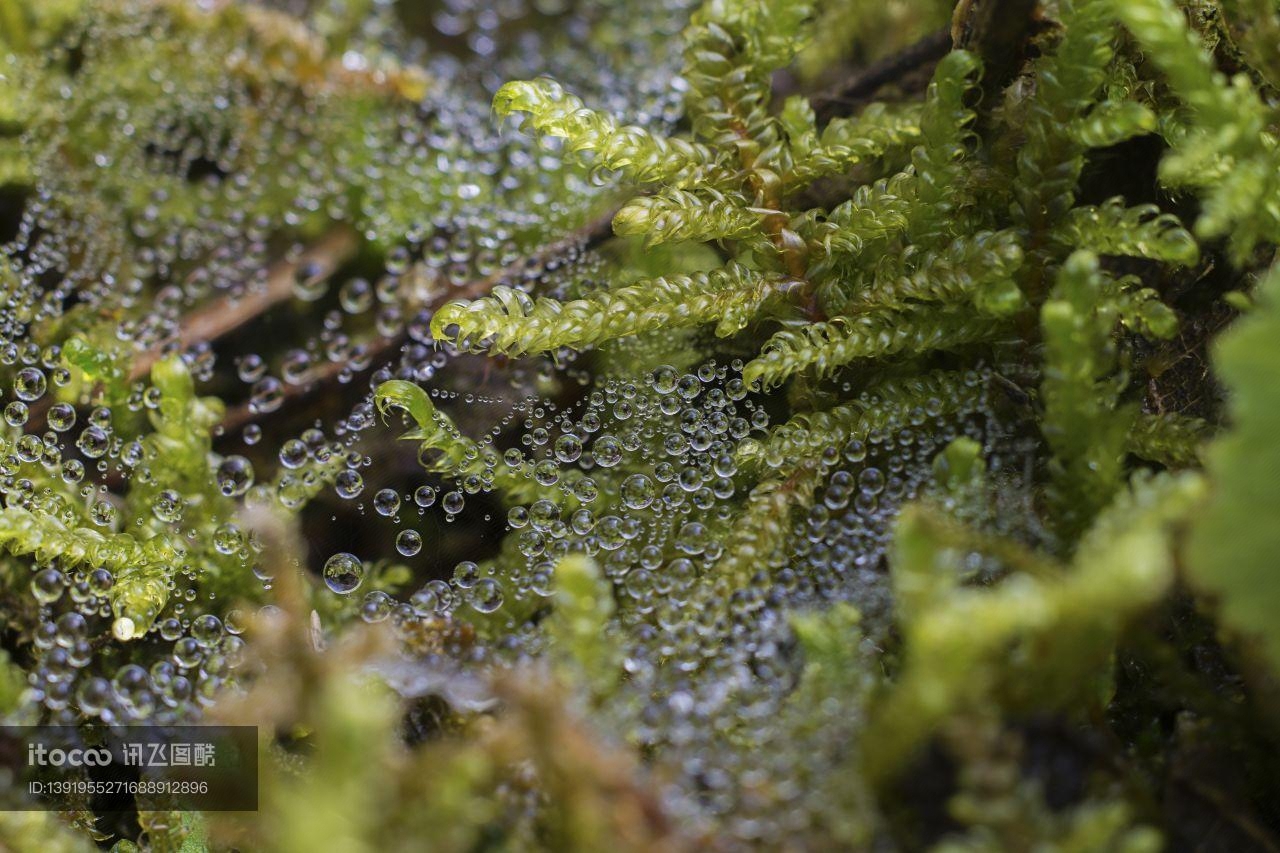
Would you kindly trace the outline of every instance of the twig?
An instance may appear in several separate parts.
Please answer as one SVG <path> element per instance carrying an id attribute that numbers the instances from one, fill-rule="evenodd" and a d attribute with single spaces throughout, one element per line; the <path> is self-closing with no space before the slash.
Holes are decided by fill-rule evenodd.
<path id="1" fill-rule="evenodd" d="M 212 341 L 242 326 L 292 296 L 297 270 L 304 264 L 312 265 L 316 277 L 327 277 L 354 254 L 359 245 L 356 233 L 347 226 L 336 226 L 294 260 L 276 262 L 268 272 L 266 286 L 263 290 L 236 297 L 224 296 L 191 314 L 183 321 L 174 341 L 183 349 L 202 341 Z M 158 346 L 137 356 L 132 365 L 129 376 L 130 383 L 146 378 L 166 348 Z M 52 395 L 47 395 L 30 406 L 29 424 L 38 424 L 43 420 L 55 400 Z"/>
<path id="2" fill-rule="evenodd" d="M 997 95 L 1013 79 L 1025 58 L 1026 42 L 1036 23 L 1037 0 L 963 0 L 957 5 L 952 24 L 952 38 L 956 47 L 974 52 L 981 58 L 983 71 L 981 83 L 983 90 L 991 96 Z"/>
<path id="3" fill-rule="evenodd" d="M 268 272 L 266 288 L 242 296 L 221 298 L 188 315 L 182 324 L 175 340 L 183 350 L 199 342 L 215 340 L 237 329 L 292 297 L 299 269 L 306 269 L 308 278 L 326 278 L 354 255 L 359 245 L 357 234 L 348 226 L 336 226 L 294 260 L 280 260 Z M 143 354 L 134 362 L 130 376 L 131 381 L 145 377 L 161 356 L 159 351 L 154 350 Z"/>
<path id="4" fill-rule="evenodd" d="M 512 278 L 532 267 L 540 266 L 574 248 L 593 248 L 612 235 L 613 210 L 597 219 L 485 278 L 473 281 L 434 296 L 423 307 L 434 310 L 455 299 L 475 299 L 488 294 L 495 285 Z M 304 384 L 285 386 L 282 391 L 284 398 L 280 408 L 308 397 L 337 379 L 348 368 L 343 362 L 329 362 L 318 370 L 311 381 Z M 366 353 L 370 365 L 354 373 L 353 377 L 371 370 L 378 359 L 403 346 L 408 340 L 407 332 L 403 330 L 394 336 L 377 338 L 369 343 Z M 269 412 L 256 412 L 247 404 L 242 404 L 228 410 L 221 423 L 223 434 L 228 434 L 269 414 L 273 415 L 279 413 L 279 408 Z"/>
<path id="5" fill-rule="evenodd" d="M 886 85 L 897 82 L 910 73 L 936 62 L 951 49 L 952 41 L 950 27 L 929 34 L 898 52 L 883 58 L 862 69 L 854 78 L 841 84 L 832 91 L 814 96 L 812 103 L 819 122 L 825 122 L 840 115 L 848 114 L 857 106 L 872 99 L 875 94 Z"/>

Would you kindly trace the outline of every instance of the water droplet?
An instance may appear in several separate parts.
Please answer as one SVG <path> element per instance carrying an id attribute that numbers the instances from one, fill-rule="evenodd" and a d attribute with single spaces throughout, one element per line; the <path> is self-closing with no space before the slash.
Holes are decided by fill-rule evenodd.
<path id="1" fill-rule="evenodd" d="M 215 478 L 219 489 L 223 495 L 230 497 L 242 496 L 254 482 L 254 470 L 249 460 L 242 456 L 233 455 L 225 458 L 219 465 L 216 471 Z"/>
<path id="2" fill-rule="evenodd" d="M 381 515 L 387 517 L 394 516 L 399 510 L 401 502 L 399 496 L 395 490 L 387 488 L 379 491 L 374 495 L 373 504 L 376 512 Z"/>
<path id="3" fill-rule="evenodd" d="M 469 600 L 472 607 L 480 613 L 493 613 L 500 608 L 504 600 L 504 595 L 501 583 L 491 578 L 485 578 L 476 582 L 470 592 Z"/>
<path id="4" fill-rule="evenodd" d="M 333 555 L 326 561 L 323 572 L 324 580 L 329 589 L 338 594 L 348 594 L 358 588 L 364 578 L 364 564 L 356 557 L 349 553 L 341 552 Z"/>
<path id="5" fill-rule="evenodd" d="M 642 510 L 651 505 L 656 496 L 656 489 L 651 479 L 643 474 L 634 474 L 627 477 L 623 482 L 621 488 L 621 495 L 624 505 L 633 510 Z"/>
<path id="6" fill-rule="evenodd" d="M 335 479 L 335 489 L 338 495 L 345 499 L 351 499 L 356 497 L 363 491 L 364 485 L 362 477 L 358 472 L 348 469 L 339 473 Z"/>
<path id="7" fill-rule="evenodd" d="M 399 532 L 396 538 L 396 547 L 398 552 L 402 555 L 408 557 L 414 556 L 420 552 L 423 544 L 422 536 L 416 531 L 412 529 L 406 529 Z"/>
<path id="8" fill-rule="evenodd" d="M 47 381 L 45 375 L 40 369 L 33 367 L 27 367 L 18 371 L 14 379 L 14 391 L 18 399 L 25 402 L 31 402 L 37 400 L 44 395 L 47 387 Z"/>

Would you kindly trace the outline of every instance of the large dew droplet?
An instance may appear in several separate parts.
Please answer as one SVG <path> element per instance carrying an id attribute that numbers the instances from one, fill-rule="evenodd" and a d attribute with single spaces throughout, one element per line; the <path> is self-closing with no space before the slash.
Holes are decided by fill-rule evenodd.
<path id="1" fill-rule="evenodd" d="M 234 455 L 226 457 L 218 467 L 216 474 L 217 485 L 222 494 L 229 497 L 242 496 L 254 482 L 254 473 L 252 465 L 244 456 Z"/>
<path id="2" fill-rule="evenodd" d="M 421 536 L 417 531 L 410 529 L 405 529 L 398 534 L 396 540 L 396 546 L 399 553 L 404 556 L 409 557 L 414 556 L 420 552 L 422 547 L 423 541 Z"/>
<path id="3" fill-rule="evenodd" d="M 338 594 L 349 594 L 360 586 L 364 575 L 364 565 L 357 557 L 349 553 L 341 552 L 331 556 L 325 564 L 323 574 L 324 580 L 329 589 Z"/>

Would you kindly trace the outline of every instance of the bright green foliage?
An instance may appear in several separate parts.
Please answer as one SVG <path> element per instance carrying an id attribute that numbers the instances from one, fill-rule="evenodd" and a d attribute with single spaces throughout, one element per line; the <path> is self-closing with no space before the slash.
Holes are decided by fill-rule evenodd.
<path id="1" fill-rule="evenodd" d="M 1118 134 L 1098 131 L 1099 116 L 1087 113 L 1106 77 L 1106 66 L 1111 59 L 1114 31 L 1110 23 L 1111 11 L 1104 0 L 1068 0 L 1060 5 L 1059 14 L 1063 29 L 1062 38 L 1053 53 L 1033 64 L 1038 87 L 1025 104 L 1025 141 L 1018 152 L 1015 191 L 1018 219 L 1034 232 L 1043 231 L 1062 218 L 1073 205 L 1075 188 L 1084 164 L 1085 140 L 1107 144 Z M 1078 124 L 1081 129 L 1074 134 L 1067 130 Z"/>
<path id="2" fill-rule="evenodd" d="M 767 113 L 768 72 L 791 58 L 804 8 L 795 4 L 730 3 L 708 6 L 687 33 L 686 74 L 693 88 L 687 103 L 700 144 L 638 138 L 544 81 L 507 85 L 494 102 L 499 113 L 527 112 L 539 133 L 566 138 L 569 151 L 595 151 L 596 162 L 636 182 L 662 181 L 670 188 L 629 202 L 613 220 L 617 234 L 643 236 L 651 244 L 677 240 L 733 240 L 738 254 L 719 274 L 647 280 L 566 303 L 543 297 L 535 301 L 506 288 L 468 305 L 456 303 L 435 315 L 433 333 L 461 342 L 491 342 L 495 352 L 519 353 L 581 347 L 659 328 L 716 323 L 717 335 L 730 335 L 782 308 L 782 301 L 798 301 L 805 312 L 837 313 L 874 303 L 901 307 L 908 300 L 972 301 L 984 312 L 1008 314 L 1022 303 L 1010 275 L 1021 260 L 1015 235 L 980 233 L 950 242 L 942 226 L 961 202 L 967 124 L 975 114 L 963 103 L 979 64 L 974 57 L 957 52 L 942 62 L 923 110 L 872 105 L 853 119 L 835 119 L 819 134 L 812 110 L 803 99 L 790 98 L 778 119 Z M 873 194 L 832 211 L 810 210 L 796 217 L 782 209 L 786 196 L 818 180 L 915 144 L 911 168 Z M 938 246 L 934 251 L 911 251 L 858 288 L 840 256 L 902 233 Z M 973 331 L 938 322 L 943 339 L 968 339 Z M 812 360 L 843 364 L 848 358 L 819 355 Z M 788 374 L 800 370 L 802 360 L 783 365 Z M 719 171 L 697 172 L 715 162 Z"/>
<path id="3" fill-rule="evenodd" d="M 950 53 L 939 63 L 928 91 L 921 123 L 923 143 L 911 152 L 916 181 L 914 194 L 917 204 L 911 218 L 909 233 L 918 242 L 954 234 L 963 220 L 958 214 L 963 195 L 965 176 L 964 161 L 971 139 L 969 127 L 977 115 L 968 105 L 981 65 L 980 59 L 973 54 L 958 50 Z"/>
<path id="4" fill-rule="evenodd" d="M 774 428 L 764 439 L 747 439 L 740 444 L 737 455 L 742 466 L 748 468 L 784 468 L 796 465 L 826 447 L 842 448 L 849 440 L 865 441 L 873 431 L 905 427 L 915 418 L 923 419 L 925 415 L 957 415 L 979 410 L 985 395 L 982 378 L 976 374 L 937 372 L 906 380 L 890 380 L 869 389 L 860 399 L 849 404 L 824 411 L 797 415 L 787 422 Z"/>
<path id="5" fill-rule="evenodd" d="M 715 157 L 712 149 L 680 140 L 657 137 L 635 126 L 620 127 L 608 116 L 586 109 L 579 98 L 567 93 L 554 81 L 539 80 L 528 82 L 508 83 L 495 95 L 494 108 L 501 116 L 519 112 L 530 114 L 532 127 L 546 136 L 565 139 L 568 152 L 582 156 L 591 164 L 601 168 L 620 171 L 632 180 L 642 183 L 661 182 L 682 186 L 702 179 L 705 171 L 713 169 Z"/>
<path id="6" fill-rule="evenodd" d="M 972 235 L 958 238 L 938 250 L 921 252 L 908 248 L 901 257 L 883 262 L 876 267 L 875 278 L 857 292 L 849 294 L 850 310 L 866 305 L 886 305 L 900 307 L 916 302 L 971 303 L 983 314 L 1007 316 L 1023 306 L 1023 298 L 1013 280 L 1013 274 L 1023 262 L 1017 236 L 1009 231 L 994 232 L 980 231 Z"/>
<path id="7" fill-rule="evenodd" d="M 440 452 L 438 467 L 458 475 L 467 470 L 470 463 L 478 459 L 479 453 L 474 442 L 462 436 L 451 420 L 438 410 L 421 387 L 401 380 L 393 380 L 379 386 L 375 400 L 380 411 L 385 415 L 392 406 L 401 409 L 417 424 L 417 428 L 401 436 L 402 439 L 422 441 L 424 448 Z"/>
<path id="8" fill-rule="evenodd" d="M 675 188 L 657 196 L 643 196 L 632 200 L 615 215 L 612 225 L 617 236 L 643 236 L 646 247 L 674 241 L 729 239 L 744 236 L 758 228 L 762 216 L 776 214 L 776 211 L 750 209 L 745 199 L 731 198 L 710 189 L 704 191 L 702 197 Z"/>
<path id="9" fill-rule="evenodd" d="M 927 523 L 927 507 L 908 508 L 899 522 L 894 570 L 895 589 L 909 596 L 904 642 L 907 652 L 902 674 L 877 708 L 867 739 L 867 772 L 879 780 L 894 768 L 948 716 L 992 702 L 1008 707 L 1054 707 L 1071 700 L 1093 704 L 1088 692 L 1098 689 L 1117 636 L 1127 619 L 1159 600 L 1174 578 L 1168 529 L 1185 518 L 1203 492 L 1203 481 L 1193 476 L 1139 481 L 1102 514 L 1084 537 L 1070 565 L 1062 567 L 1060 578 L 1042 578 L 1017 573 L 992 589 L 957 589 L 956 561 L 961 555 Z M 1006 657 L 1009 646 L 1026 649 L 1016 660 Z"/>
<path id="10" fill-rule="evenodd" d="M 911 195 L 914 190 L 914 175 L 910 172 L 902 172 L 890 178 L 856 188 L 851 199 L 834 208 L 825 216 L 820 217 L 815 214 L 811 221 L 806 221 L 806 234 L 815 245 L 818 258 L 810 267 L 815 275 L 836 264 L 850 264 L 871 250 L 881 246 L 906 229 L 912 205 Z"/>
<path id="11" fill-rule="evenodd" d="M 548 625 L 548 637 L 568 670 L 567 678 L 587 686 L 596 696 L 608 696 L 616 685 L 620 674 L 620 650 L 609 635 L 611 618 L 615 610 L 612 591 L 591 559 L 583 555 L 570 555 L 556 566 L 556 607 Z"/>
<path id="12" fill-rule="evenodd" d="M 1113 255 L 1146 258 L 1184 265 L 1194 265 L 1200 260 L 1199 246 L 1176 218 L 1168 214 L 1161 214 L 1156 206 L 1148 204 L 1126 209 L 1122 199 L 1113 199 L 1098 207 L 1085 206 L 1072 209 L 1054 229 L 1054 239 L 1073 248 L 1087 250 L 1100 255 Z"/>
<path id="13" fill-rule="evenodd" d="M 784 178 L 786 189 L 800 189 L 817 179 L 846 172 L 853 167 L 865 163 L 874 163 L 877 158 L 906 152 L 921 140 L 921 106 L 916 104 L 890 106 L 874 102 L 855 117 L 838 117 L 829 121 L 819 134 L 812 108 L 806 98 L 795 96 L 787 99 L 779 118 L 789 143 L 790 155 L 794 163 Z"/>
<path id="14" fill-rule="evenodd" d="M 784 546 L 792 527 L 792 518 L 796 510 L 805 509 L 812 503 L 818 480 L 816 465 L 802 465 L 788 476 L 763 481 L 751 491 L 741 515 L 725 539 L 725 554 L 712 569 L 711 580 L 727 592 L 747 586 L 753 574 L 783 567 L 786 561 Z"/>
<path id="15" fill-rule="evenodd" d="M 1116 14 L 1163 72 L 1169 84 L 1187 110 L 1176 133 L 1171 136 L 1172 151 L 1161 161 L 1160 172 L 1164 182 L 1201 189 L 1204 207 L 1195 229 L 1201 237 L 1229 236 L 1234 258 L 1243 261 L 1260 241 L 1275 242 L 1280 239 L 1280 155 L 1275 135 L 1267 129 L 1275 120 L 1275 110 L 1266 106 L 1244 74 L 1228 79 L 1218 71 L 1187 24 L 1184 14 L 1171 0 L 1140 0 L 1115 4 Z"/>
<path id="16" fill-rule="evenodd" d="M 1117 319 L 1105 310 L 1104 294 L 1107 283 L 1094 255 L 1080 251 L 1069 259 L 1040 315 L 1046 343 L 1046 371 L 1041 390 L 1045 410 L 1042 431 L 1055 452 L 1052 494 L 1064 534 L 1070 537 L 1082 530 L 1101 507 L 1108 503 L 1122 482 L 1125 443 L 1136 413 L 1130 408 L 1116 408 L 1125 377 L 1116 373 L 1115 345 L 1111 337 Z"/>
<path id="17" fill-rule="evenodd" d="M 501 353 L 518 354 L 548 352 L 563 347 L 577 347 L 662 329 L 694 326 L 715 322 L 718 335 L 729 335 L 741 330 L 765 306 L 776 302 L 796 285 L 785 276 L 733 265 L 723 269 L 647 280 L 565 303 L 543 297 L 534 300 L 521 291 L 499 285 L 491 296 L 470 303 L 454 302 L 439 311 L 432 320 L 433 334 Z"/>
<path id="18" fill-rule="evenodd" d="M 505 457 L 500 463 L 497 452 L 490 447 L 483 447 L 461 434 L 450 418 L 438 409 L 419 385 L 402 380 L 390 380 L 377 387 L 374 398 L 377 407 L 385 416 L 393 409 L 402 410 L 418 427 L 402 435 L 401 439 L 421 442 L 420 460 L 431 470 L 444 471 L 475 491 L 482 486 L 498 488 L 516 500 L 536 500 L 544 491 L 532 478 L 531 463 L 522 457 L 513 462 Z"/>
<path id="19" fill-rule="evenodd" d="M 1224 621 L 1238 631 L 1258 635 L 1273 664 L 1280 662 L 1280 639 L 1275 618 L 1278 590 L 1274 544 L 1268 525 L 1243 522 L 1256 507 L 1274 506 L 1280 468 L 1274 438 L 1280 425 L 1280 404 L 1274 379 L 1280 330 L 1280 269 L 1273 268 L 1258 286 L 1259 305 L 1255 314 L 1245 318 L 1238 328 L 1222 339 L 1215 351 L 1215 365 L 1233 393 L 1230 400 L 1231 430 L 1209 446 L 1205 459 L 1212 489 L 1209 505 L 1192 530 L 1189 548 L 1189 569 L 1195 583 L 1220 597 Z"/>
<path id="20" fill-rule="evenodd" d="M 1070 132 L 1075 142 L 1081 147 L 1094 148 L 1108 147 L 1138 136 L 1154 132 L 1158 126 L 1157 116 L 1146 105 L 1133 101 L 1107 101 L 1098 105 L 1085 116 L 1078 119 L 1071 125 Z"/>
<path id="21" fill-rule="evenodd" d="M 1210 426 L 1201 419 L 1170 414 L 1156 415 L 1140 414 L 1133 423 L 1128 438 L 1128 447 L 1131 452 L 1145 459 L 1161 462 L 1170 468 L 1194 465 L 1201 460 L 1201 446 L 1210 433 Z"/>
<path id="22" fill-rule="evenodd" d="M 922 309 L 898 311 L 877 308 L 865 313 L 824 323 L 806 325 L 801 330 L 778 332 L 766 343 L 761 354 L 743 369 L 744 381 L 767 388 L 778 385 L 793 373 L 813 367 L 819 375 L 830 375 L 856 359 L 881 357 L 902 352 L 923 352 L 934 349 L 946 349 L 990 339 L 1002 324 L 999 320 L 960 310 L 927 311 Z"/>
<path id="23" fill-rule="evenodd" d="M 113 632 L 116 640 L 128 641 L 146 633 L 165 606 L 176 575 L 193 565 L 200 566 L 200 581 L 209 591 L 242 589 L 249 568 L 246 554 L 239 548 L 220 553 L 214 547 L 215 532 L 234 517 L 235 503 L 218 492 L 210 465 L 210 432 L 223 413 L 219 401 L 196 398 L 193 380 L 180 358 L 158 361 L 151 374 L 157 396 L 152 418 L 154 431 L 139 438 L 132 463 L 148 473 L 123 501 L 124 518 L 132 523 L 116 531 L 100 532 L 98 521 L 90 522 L 85 509 L 71 509 L 57 484 L 50 489 L 45 507 L 11 504 L 0 511 L 0 545 L 13 554 L 33 554 L 40 563 L 58 559 L 65 565 L 110 569 L 116 580 L 109 593 L 115 618 Z M 184 521 L 203 536 L 194 547 L 180 539 L 170 527 L 161 502 L 187 507 Z M 80 345 L 74 350 L 82 364 L 106 363 Z M 61 512 L 48 512 L 50 506 L 62 506 Z"/>
<path id="24" fill-rule="evenodd" d="M 120 363 L 121 359 L 113 353 L 105 349 L 95 347 L 80 337 L 70 337 L 62 346 L 62 356 L 68 365 L 81 371 L 88 382 L 95 383 L 102 382 L 107 389 L 107 397 L 118 397 L 126 374 Z"/>
<path id="25" fill-rule="evenodd" d="M 685 36 L 685 59 L 683 74 L 691 89 L 685 105 L 695 133 L 718 146 L 736 148 L 746 168 L 751 169 L 757 160 L 767 164 L 781 151 L 774 119 L 769 115 L 770 73 L 788 64 L 808 35 L 802 28 L 812 11 L 811 3 L 782 0 L 711 0 L 695 13 Z M 762 186 L 769 178 L 766 164 L 756 176 Z"/>
<path id="26" fill-rule="evenodd" d="M 726 241 L 737 256 L 718 274 L 642 281 L 565 302 L 499 287 L 485 299 L 449 305 L 433 319 L 434 335 L 511 354 L 583 347 L 653 330 L 715 323 L 717 335 L 729 335 L 771 315 L 782 317 L 788 301 L 818 322 L 777 333 L 746 371 L 749 381 L 772 386 L 813 366 L 822 377 L 858 359 L 913 354 L 996 340 L 1007 326 L 973 314 L 1008 317 L 1027 307 L 1019 282 L 1034 272 L 1023 269 L 1025 232 L 1019 227 L 990 230 L 981 219 L 962 229 L 972 206 L 970 93 L 979 70 L 976 56 L 954 51 L 939 64 L 922 109 L 872 104 L 856 117 L 835 119 L 819 132 L 812 109 L 802 97 L 788 98 L 776 120 L 763 107 L 768 80 L 758 72 L 785 57 L 793 18 L 780 18 L 777 44 L 763 45 L 733 34 L 778 14 L 767 4 L 709 6 L 687 36 L 686 71 L 693 87 L 689 100 L 695 125 L 705 148 L 689 149 L 682 164 L 637 170 L 609 154 L 600 157 L 635 182 L 662 181 L 668 188 L 625 204 L 613 221 L 617 234 L 643 237 L 649 245 L 678 240 Z M 1085 141 L 1074 138 L 1073 116 L 1083 116 L 1106 77 L 1112 34 L 1104 4 L 1094 2 L 1063 14 L 1068 34 L 1044 70 L 1056 82 L 1018 110 L 1030 112 L 1030 141 L 1020 147 L 1015 184 L 1038 193 L 1018 200 L 1023 216 L 1007 224 L 1042 230 L 1057 222 L 1054 235 L 1064 250 L 1082 245 L 1107 254 L 1128 254 L 1185 264 L 1195 262 L 1198 248 L 1176 221 L 1147 207 L 1125 210 L 1117 204 L 1069 210 L 1088 144 L 1108 144 L 1150 125 L 1146 108 L 1128 101 L 1107 102 L 1091 115 Z M 541 83 L 511 84 L 495 101 L 499 113 L 528 112 L 535 130 L 567 139 L 569 150 L 600 150 L 615 125 Z M 853 198 L 828 210 L 785 211 L 786 197 L 821 178 L 911 147 L 909 168 L 857 189 Z M 643 155 L 643 162 L 670 164 L 667 141 Z M 731 172 L 695 175 L 693 165 L 713 162 Z M 942 303 L 941 310 L 916 309 L 916 303 Z M 1052 70 L 1056 62 L 1071 70 L 1065 77 Z"/>

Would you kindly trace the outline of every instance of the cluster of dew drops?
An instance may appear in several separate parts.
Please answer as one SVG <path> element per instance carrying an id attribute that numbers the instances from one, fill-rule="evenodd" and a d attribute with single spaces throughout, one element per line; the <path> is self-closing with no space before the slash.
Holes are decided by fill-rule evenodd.
<path id="1" fill-rule="evenodd" d="M 420 102 L 388 102 L 356 120 L 340 97 L 316 97 L 236 69 L 268 64 L 251 41 L 217 29 L 175 33 L 160 6 L 124 15 L 97 8 L 22 70 L 47 106 L 20 139 L 34 178 L 0 239 L 0 369 L 6 437 L 0 457 L 0 492 L 6 509 L 45 519 L 100 544 L 120 535 L 168 534 L 179 545 L 164 609 L 145 627 L 112 612 L 120 578 L 91 562 L 27 556 L 3 558 L 29 575 L 31 644 L 22 650 L 29 681 L 24 707 L 55 722 L 193 719 L 221 693 L 244 658 L 245 615 L 209 591 L 197 566 L 204 560 L 257 569 L 262 546 L 239 522 L 234 506 L 264 501 L 299 510 L 322 489 L 351 502 L 366 499 L 363 471 L 375 460 L 355 445 L 378 422 L 369 394 L 344 418 L 280 439 L 270 423 L 296 392 L 326 378 L 358 388 L 396 376 L 428 383 L 449 361 L 429 336 L 430 302 L 457 286 L 495 275 L 583 218 L 600 191 L 550 149 L 522 134 L 496 128 L 488 103 L 500 83 L 550 70 L 614 112 L 661 125 L 679 118 L 679 96 L 668 84 L 680 61 L 674 39 L 691 3 L 672 0 L 636 13 L 619 4 L 583 16 L 557 0 L 507 0 L 481 8 L 450 0 L 428 16 L 426 33 L 407 31 L 392 3 L 378 0 L 339 60 L 345 74 L 366 72 L 387 58 L 422 66 L 432 84 Z M 202 396 L 221 396 L 231 413 L 246 414 L 230 433 L 216 426 L 206 483 L 226 504 L 154 485 L 171 472 L 153 471 L 146 440 L 163 397 L 144 374 L 127 378 L 122 399 L 104 399 L 63 358 L 70 335 L 86 338 L 101 369 L 125 371 L 135 362 L 180 353 Z M 215 341 L 179 341 L 186 317 L 219 299 L 235 305 L 268 289 L 270 269 L 292 263 L 291 299 L 277 310 L 293 318 L 268 327 L 269 351 L 245 350 L 264 336 L 252 327 L 231 352 Z M 308 246 L 327 224 L 344 223 L 386 259 L 379 270 L 340 274 L 310 259 Z M 330 590 L 351 593 L 365 575 L 362 561 L 337 555 L 322 570 Z M 631 36 L 612 48 L 597 47 L 592 28 L 607 14 Z M 406 528 L 395 536 L 398 555 L 410 560 L 425 548 L 423 534 Z M 378 515 L 397 516 L 399 496 L 384 489 L 372 497 Z M 463 510 L 463 492 L 445 488 L 438 506 L 452 518 Z M 406 496 L 420 511 L 437 505 L 437 483 Z M 279 453 L 263 454 L 269 434 Z"/>
<path id="2" fill-rule="evenodd" d="M 121 620 L 114 618 L 110 596 L 117 581 L 110 569 L 68 564 L 56 558 L 31 563 L 29 591 L 37 612 L 31 639 L 32 666 L 27 697 L 29 707 L 44 707 L 50 721 L 67 725 L 89 717 L 112 723 L 144 719 L 174 721 L 187 718 L 202 705 L 212 702 L 244 655 L 244 615 L 239 609 L 217 614 L 209 612 L 211 601 L 200 601 L 195 571 L 186 566 L 170 584 L 172 602 L 154 627 L 154 636 L 168 652 L 146 667 L 132 662 L 103 670 L 101 637 L 112 626 L 119 639 Z M 0 363 L 12 366 L 12 388 L 3 415 L 16 440 L 6 441 L 7 452 L 0 461 L 0 489 L 8 512 L 24 511 L 100 541 L 114 534 L 156 525 L 177 529 L 190 539 L 200 535 L 195 529 L 182 530 L 185 498 L 169 488 L 156 491 L 144 513 L 129 522 L 127 501 L 106 484 L 114 476 L 146 483 L 152 476 L 140 441 L 116 434 L 111 407 L 95 406 L 85 415 L 66 402 L 49 403 L 48 396 L 71 378 L 52 350 L 12 345 L 0 350 Z M 222 555 L 250 556 L 236 526 L 228 520 L 211 532 L 211 546 Z M 230 456 L 212 473 L 224 495 L 237 494 L 245 470 Z M 139 390 L 122 409 L 138 412 L 158 403 L 154 389 Z M 33 406 L 45 406 L 46 432 L 18 432 L 27 425 Z"/>
<path id="3" fill-rule="evenodd" d="M 604 379 L 576 405 L 560 410 L 547 401 L 525 400 L 519 447 L 477 456 L 537 482 L 547 496 L 508 507 L 506 521 L 508 547 L 493 560 L 460 562 L 449 578 L 430 581 L 402 601 L 378 589 L 364 594 L 359 613 L 367 622 L 390 622 L 408 635 L 419 622 L 484 615 L 493 628 L 490 646 L 469 650 L 471 661 L 535 659 L 543 649 L 544 636 L 527 617 L 555 592 L 556 563 L 570 553 L 590 554 L 612 586 L 617 610 L 610 637 L 624 650 L 625 680 L 600 712 L 633 742 L 644 744 L 682 772 L 671 807 L 690 820 L 740 821 L 743 838 L 779 840 L 805 825 L 803 774 L 821 775 L 822 751 L 765 749 L 783 730 L 785 700 L 800 671 L 788 614 L 841 601 L 854 603 L 864 616 L 865 642 L 872 647 L 889 631 L 889 592 L 884 563 L 897 508 L 931 486 L 933 459 L 959 436 L 989 444 L 999 428 L 985 402 L 945 416 L 943 401 L 931 400 L 871 433 L 820 450 L 820 485 L 811 504 L 790 520 L 778 554 L 762 555 L 748 585 L 726 597 L 714 580 L 745 493 L 737 453 L 745 439 L 767 439 L 771 425 L 767 410 L 740 380 L 741 362 L 708 362 L 684 373 L 666 364 L 634 380 Z M 333 591 L 349 595 L 360 586 L 363 568 L 357 556 L 343 552 L 330 557 L 325 576 Z M 766 822 L 748 791 L 764 778 L 791 780 Z M 383 490 L 372 500 L 377 513 L 394 517 L 403 496 Z M 972 386 L 988 381 L 976 370 L 965 379 Z"/>

